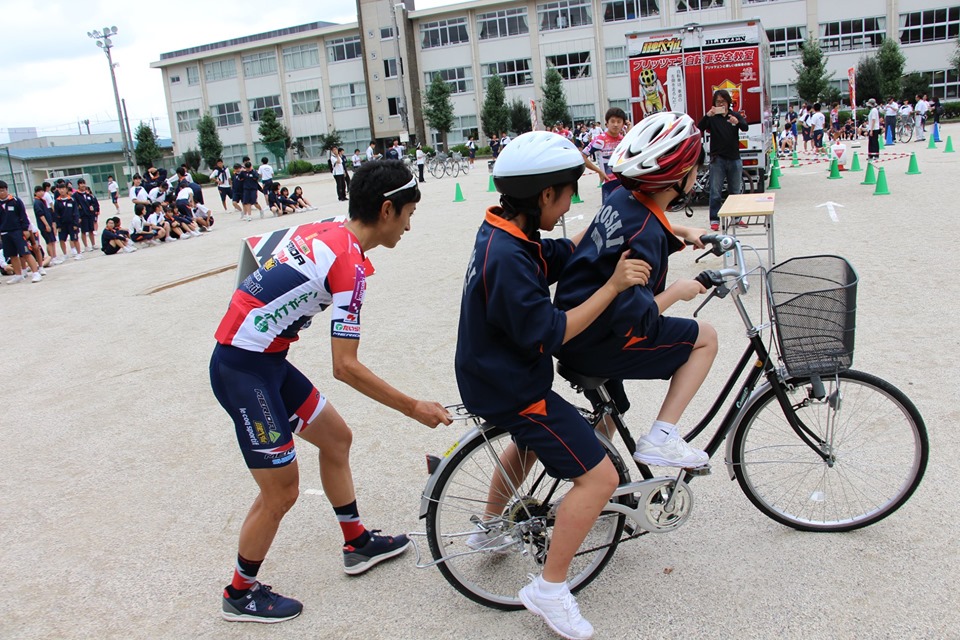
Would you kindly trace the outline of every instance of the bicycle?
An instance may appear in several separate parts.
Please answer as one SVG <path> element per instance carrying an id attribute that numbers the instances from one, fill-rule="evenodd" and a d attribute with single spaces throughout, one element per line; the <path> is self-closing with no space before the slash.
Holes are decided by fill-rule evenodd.
<path id="1" fill-rule="evenodd" d="M 468 159 L 463 157 L 462 153 L 458 152 L 453 152 L 453 160 L 459 164 L 459 172 L 465 175 L 468 175 L 470 170 L 470 164 Z"/>
<path id="2" fill-rule="evenodd" d="M 446 175 L 456 178 L 460 172 L 460 160 L 458 157 L 458 152 L 453 152 L 453 156 L 445 159 L 444 168 Z"/>
<path id="3" fill-rule="evenodd" d="M 914 121 L 914 117 L 912 116 L 898 116 L 896 128 L 896 133 L 898 141 L 902 143 L 908 143 L 912 138 L 915 124 Z"/>
<path id="4" fill-rule="evenodd" d="M 427 166 L 427 170 L 434 178 L 439 179 L 443 177 L 446 169 L 445 165 L 447 158 L 446 154 L 443 152 L 438 152 L 431 156 Z"/>
<path id="5" fill-rule="evenodd" d="M 871 525 L 892 514 L 910 498 L 922 479 L 928 459 L 928 441 L 923 419 L 911 401 L 893 385 L 873 375 L 852 370 L 857 275 L 847 260 L 833 255 L 789 259 L 765 272 L 768 322 L 754 325 L 743 301 L 755 270 L 747 272 L 740 242 L 733 236 L 711 234 L 703 237 L 713 255 L 736 254 L 736 266 L 701 273 L 697 280 L 713 289 L 697 313 L 713 298 L 731 298 L 747 330 L 748 346 L 705 416 L 685 437 L 688 442 L 702 434 L 731 397 L 726 413 L 704 449 L 712 459 L 724 442 L 727 473 L 763 514 L 784 525 L 803 531 L 848 531 Z M 433 561 L 422 563 L 417 546 L 417 567 L 437 566 L 449 584 L 473 601 L 499 610 L 522 609 L 517 594 L 529 575 L 539 573 L 546 559 L 558 505 L 572 483 L 550 477 L 532 454 L 523 458 L 522 469 L 505 470 L 499 458 L 511 440 L 507 431 L 453 406 L 456 417 L 473 425 L 441 458 L 427 456 L 430 476 L 422 495 L 420 517 L 426 519 L 426 536 Z M 633 482 L 626 463 L 610 438 L 614 430 L 630 452 L 636 443 L 607 391 L 605 379 L 585 376 L 558 364 L 557 371 L 579 391 L 596 389 L 602 402 L 598 410 L 579 410 L 592 423 L 620 478 L 619 485 L 572 561 L 568 581 L 573 593 L 585 588 L 606 567 L 620 543 L 651 533 L 671 532 L 688 520 L 695 504 L 690 480 L 709 473 L 709 468 L 679 470 L 676 476 L 655 477 L 647 466 L 636 463 L 641 478 Z M 493 517 L 486 516 L 489 488 L 496 473 L 510 489 Z M 477 531 L 487 533 L 490 543 L 476 549 L 465 543 Z M 746 370 L 746 377 L 732 398 L 730 393 Z"/>

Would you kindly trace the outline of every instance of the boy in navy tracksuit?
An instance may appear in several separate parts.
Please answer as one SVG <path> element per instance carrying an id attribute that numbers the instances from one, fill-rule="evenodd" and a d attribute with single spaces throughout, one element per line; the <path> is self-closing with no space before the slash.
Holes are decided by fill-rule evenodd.
<path id="1" fill-rule="evenodd" d="M 80 222 L 79 208 L 75 199 L 70 195 L 66 183 L 57 182 L 59 194 L 54 206 L 54 217 L 58 230 L 58 238 L 60 242 L 61 253 L 65 256 L 68 254 L 66 241 L 70 241 L 75 260 L 82 260 L 82 253 L 78 237 Z"/>
<path id="2" fill-rule="evenodd" d="M 98 249 L 94 234 L 96 227 L 96 218 L 99 213 L 99 202 L 87 186 L 84 179 L 80 178 L 77 184 L 77 189 L 74 193 L 73 196 L 78 205 L 79 217 L 79 229 L 81 238 L 85 251 L 90 251 Z"/>
<path id="3" fill-rule="evenodd" d="M 42 276 L 45 272 L 27 248 L 27 237 L 30 233 L 30 226 L 23 202 L 8 192 L 8 184 L 0 179 L 0 242 L 4 256 L 13 270 L 13 277 L 6 283 L 15 284 L 24 280 L 22 273 L 22 260 L 26 261 L 33 273 L 32 282 L 40 282 Z"/>
<path id="4" fill-rule="evenodd" d="M 34 188 L 34 195 L 33 206 L 37 227 L 46 245 L 48 254 L 50 255 L 52 265 L 57 265 L 62 263 L 62 259 L 57 256 L 56 249 L 56 231 L 57 229 L 53 213 L 50 209 L 45 198 L 45 187 L 39 185 Z"/>

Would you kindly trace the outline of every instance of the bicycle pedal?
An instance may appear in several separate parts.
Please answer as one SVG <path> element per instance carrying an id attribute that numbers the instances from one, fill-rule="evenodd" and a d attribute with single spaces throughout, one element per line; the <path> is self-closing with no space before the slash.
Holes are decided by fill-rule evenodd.
<path id="1" fill-rule="evenodd" d="M 711 467 L 708 465 L 692 468 L 683 468 L 684 472 L 692 476 L 706 476 L 711 474 Z"/>

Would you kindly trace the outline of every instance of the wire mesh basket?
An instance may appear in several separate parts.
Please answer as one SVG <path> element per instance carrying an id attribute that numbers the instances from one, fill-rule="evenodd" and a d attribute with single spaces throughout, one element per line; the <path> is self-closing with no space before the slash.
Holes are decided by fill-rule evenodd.
<path id="1" fill-rule="evenodd" d="M 856 296 L 858 276 L 851 264 L 841 256 L 819 255 L 794 258 L 772 267 L 767 273 L 767 290 L 774 319 L 781 358 L 791 376 L 829 375 L 848 370 L 852 365 L 855 340 Z"/>

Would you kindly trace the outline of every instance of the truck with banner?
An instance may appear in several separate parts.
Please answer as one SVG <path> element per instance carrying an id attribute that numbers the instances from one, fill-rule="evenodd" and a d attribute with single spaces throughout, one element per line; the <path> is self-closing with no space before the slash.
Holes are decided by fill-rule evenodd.
<path id="1" fill-rule="evenodd" d="M 745 115 L 750 131 L 740 133 L 740 150 L 745 173 L 750 177 L 752 190 L 762 191 L 769 172 L 769 160 L 774 133 L 771 107 L 769 42 L 760 20 L 750 19 L 704 24 L 690 24 L 678 27 L 628 33 L 626 38 L 631 88 L 632 118 L 635 123 L 650 113 L 667 110 L 688 113 L 697 123 L 711 104 L 714 90 L 727 89 L 733 100 L 732 108 Z"/>

